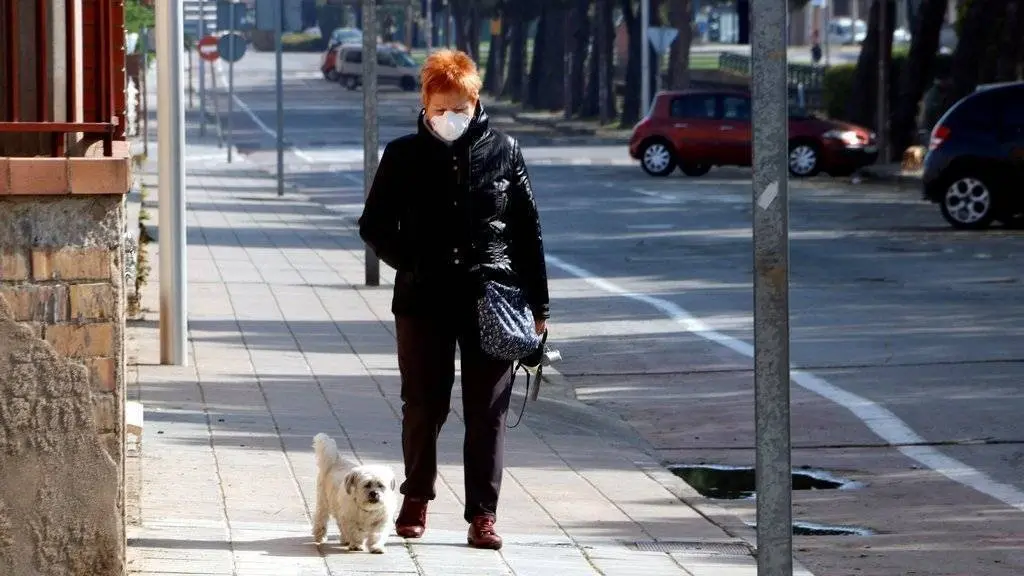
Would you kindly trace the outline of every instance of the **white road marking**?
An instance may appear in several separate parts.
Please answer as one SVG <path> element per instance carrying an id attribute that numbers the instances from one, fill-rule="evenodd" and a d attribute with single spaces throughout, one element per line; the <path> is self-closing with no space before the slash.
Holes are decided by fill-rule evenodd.
<path id="1" fill-rule="evenodd" d="M 263 132 L 276 140 L 278 136 L 276 130 L 272 129 L 263 122 L 242 99 L 235 94 L 232 94 L 232 98 L 242 111 L 246 113 Z M 293 145 L 289 146 L 295 155 L 304 161 L 311 164 L 315 161 L 299 148 Z M 222 82 L 226 85 L 228 85 L 219 61 L 217 67 L 217 72 L 220 77 Z"/>
<path id="2" fill-rule="evenodd" d="M 847 391 L 808 371 L 792 368 L 791 380 L 801 387 L 847 409 L 883 440 L 893 445 L 907 457 L 953 481 L 987 495 L 1019 511 L 1024 511 L 1024 493 L 1016 488 L 996 481 L 983 472 L 944 454 L 933 447 L 905 445 L 923 443 L 924 439 L 893 413 L 884 407 L 866 398 Z M 682 326 L 687 331 L 749 358 L 754 358 L 754 348 L 751 344 L 717 331 L 689 312 L 669 301 L 644 294 L 633 292 L 548 253 L 546 260 L 548 264 L 582 280 L 600 290 L 652 306 Z"/>

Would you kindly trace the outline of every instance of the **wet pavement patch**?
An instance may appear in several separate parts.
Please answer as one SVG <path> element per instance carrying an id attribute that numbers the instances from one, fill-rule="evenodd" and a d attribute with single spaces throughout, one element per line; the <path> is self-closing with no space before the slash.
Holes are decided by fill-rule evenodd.
<path id="1" fill-rule="evenodd" d="M 756 476 L 754 467 L 742 467 L 704 464 L 702 465 L 678 465 L 669 467 L 672 472 L 683 480 L 703 496 L 714 499 L 747 499 L 755 496 Z M 860 486 L 856 482 L 836 477 L 824 471 L 805 468 L 793 469 L 792 478 L 793 490 L 819 490 L 850 489 Z"/>
<path id="2" fill-rule="evenodd" d="M 868 528 L 854 526 L 826 525 L 800 521 L 795 521 L 792 525 L 792 534 L 796 536 L 868 536 L 876 534 L 876 532 Z M 751 528 L 756 529 L 756 523 L 752 522 L 744 523 Z"/>

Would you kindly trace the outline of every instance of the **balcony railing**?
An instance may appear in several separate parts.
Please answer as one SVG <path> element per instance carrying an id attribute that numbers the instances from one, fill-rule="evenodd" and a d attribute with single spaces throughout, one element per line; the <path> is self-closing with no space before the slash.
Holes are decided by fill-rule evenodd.
<path id="1" fill-rule="evenodd" d="M 0 0 L 0 51 L 3 68 L 0 72 L 0 156 L 60 156 L 80 155 L 94 142 L 103 141 L 103 156 L 113 155 L 113 140 L 124 139 L 124 59 L 123 0 Z"/>

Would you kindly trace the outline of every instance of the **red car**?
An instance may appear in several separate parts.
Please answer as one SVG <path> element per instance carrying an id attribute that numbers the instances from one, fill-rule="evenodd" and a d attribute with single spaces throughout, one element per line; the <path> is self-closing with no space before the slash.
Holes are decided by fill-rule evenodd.
<path id="1" fill-rule="evenodd" d="M 658 93 L 649 114 L 634 129 L 629 145 L 630 157 L 640 161 L 644 171 L 653 176 L 668 176 L 677 166 L 687 176 L 703 176 L 714 166 L 752 166 L 751 95 L 746 91 L 710 90 L 684 90 Z M 834 176 L 847 175 L 877 160 L 877 146 L 874 133 L 863 127 L 797 112 L 791 103 L 789 126 L 789 170 L 795 177 L 808 177 L 824 172 Z"/>

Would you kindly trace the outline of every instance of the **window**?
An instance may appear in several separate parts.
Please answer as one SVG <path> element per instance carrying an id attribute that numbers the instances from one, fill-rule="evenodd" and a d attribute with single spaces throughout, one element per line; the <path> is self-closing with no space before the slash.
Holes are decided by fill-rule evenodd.
<path id="1" fill-rule="evenodd" d="M 714 119 L 716 115 L 716 97 L 713 95 L 688 95 L 675 98 L 672 102 L 670 108 L 670 115 L 675 118 L 710 119 Z"/>
<path id="2" fill-rule="evenodd" d="M 751 119 L 751 112 L 750 101 L 748 98 L 737 96 L 727 96 L 723 98 L 723 118 L 727 120 L 748 121 Z"/>
<path id="3" fill-rule="evenodd" d="M 362 62 L 362 56 L 360 51 L 353 50 L 346 52 L 344 59 L 346 63 L 353 63 L 357 64 Z"/>
<path id="4" fill-rule="evenodd" d="M 394 59 L 390 53 L 378 53 L 377 58 L 378 66 L 389 67 L 395 67 L 395 63 Z"/>
<path id="5" fill-rule="evenodd" d="M 415 67 L 416 63 L 408 53 L 402 52 L 396 52 L 394 55 L 397 62 L 399 66 L 408 67 Z"/>

